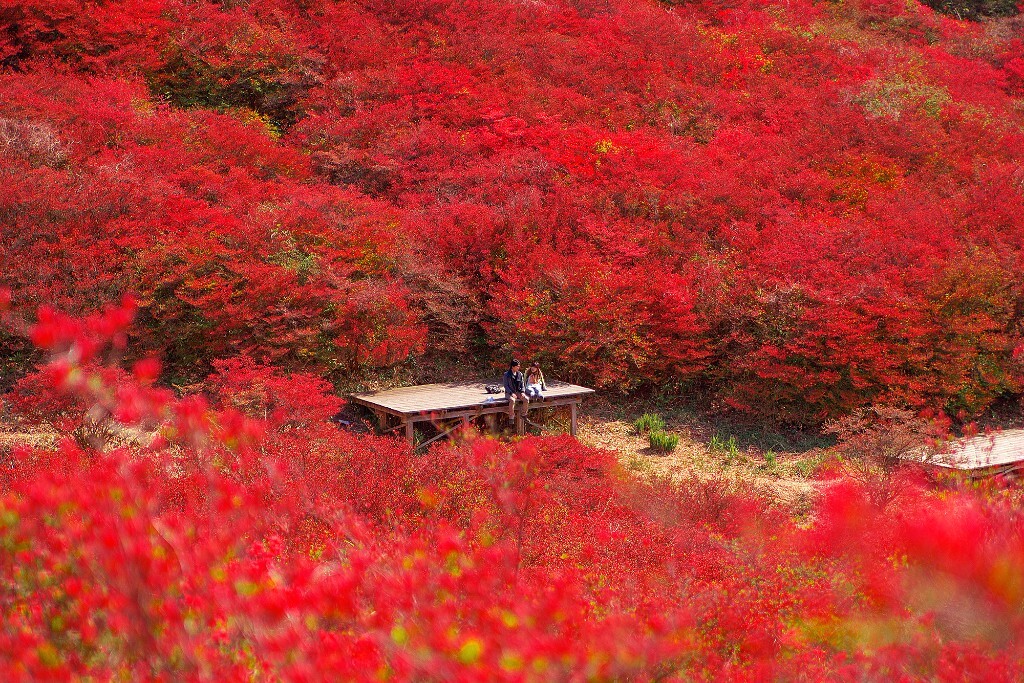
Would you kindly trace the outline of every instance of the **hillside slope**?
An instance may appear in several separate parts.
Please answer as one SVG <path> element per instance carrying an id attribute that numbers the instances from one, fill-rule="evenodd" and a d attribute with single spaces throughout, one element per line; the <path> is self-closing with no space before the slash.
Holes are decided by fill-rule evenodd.
<path id="1" fill-rule="evenodd" d="M 30 320 L 41 303 L 84 312 L 133 291 L 141 304 L 133 348 L 162 354 L 174 383 L 204 376 L 214 359 L 243 353 L 353 383 L 374 368 L 470 355 L 497 361 L 510 352 L 539 357 L 557 374 L 614 390 L 700 388 L 717 405 L 789 423 L 814 423 L 875 400 L 939 407 L 966 418 L 1021 390 L 1024 286 L 1024 65 L 1021 21 L 961 23 L 914 3 L 873 0 L 661 4 L 628 0 L 516 2 L 254 0 L 250 2 L 6 0 L 0 5 L 0 236 L 0 265 L 17 313 Z M 35 358 L 17 334 L 0 337 L 6 377 L 23 373 Z"/>

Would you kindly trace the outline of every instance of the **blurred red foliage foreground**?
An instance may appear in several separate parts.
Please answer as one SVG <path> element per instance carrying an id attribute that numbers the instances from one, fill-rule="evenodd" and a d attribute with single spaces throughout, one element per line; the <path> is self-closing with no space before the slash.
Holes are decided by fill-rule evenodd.
<path id="1" fill-rule="evenodd" d="M 157 363 L 145 360 L 131 373 L 111 368 L 104 359 L 131 319 L 130 305 L 82 321 L 42 312 L 32 338 L 50 354 L 48 364 L 19 384 L 7 400 L 14 411 L 48 420 L 69 435 L 55 450 L 23 448 L 4 453 L 0 473 L 0 680 L 250 680 L 1020 680 L 1024 666 L 1024 516 L 1012 490 L 907 490 L 896 507 L 878 508 L 851 480 L 833 480 L 802 524 L 770 501 L 715 482 L 639 482 L 617 470 L 613 457 L 566 438 L 529 439 L 509 445 L 475 438 L 416 457 L 395 440 L 349 436 L 325 420 L 339 403 L 315 377 L 281 375 L 245 359 L 223 364 L 200 395 L 180 399 L 153 385 Z"/>

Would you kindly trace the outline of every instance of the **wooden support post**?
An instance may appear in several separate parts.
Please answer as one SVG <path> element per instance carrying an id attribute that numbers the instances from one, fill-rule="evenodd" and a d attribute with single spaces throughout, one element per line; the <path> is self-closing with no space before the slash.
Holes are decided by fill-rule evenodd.
<path id="1" fill-rule="evenodd" d="M 577 403 L 573 402 L 570 406 L 570 415 L 571 419 L 570 424 L 570 435 L 574 437 L 577 435 Z"/>
<path id="2" fill-rule="evenodd" d="M 410 446 L 415 446 L 414 425 L 410 419 L 405 422 L 405 428 L 406 438 L 408 439 Z"/>
<path id="3" fill-rule="evenodd" d="M 425 449 L 430 444 L 441 439 L 446 437 L 450 438 L 452 434 L 462 427 L 465 422 L 456 425 L 440 433 L 416 446 L 415 450 Z"/>
<path id="4" fill-rule="evenodd" d="M 517 436 L 521 436 L 525 434 L 525 423 L 524 416 L 523 412 L 521 408 L 517 407 L 515 414 L 515 430 Z"/>

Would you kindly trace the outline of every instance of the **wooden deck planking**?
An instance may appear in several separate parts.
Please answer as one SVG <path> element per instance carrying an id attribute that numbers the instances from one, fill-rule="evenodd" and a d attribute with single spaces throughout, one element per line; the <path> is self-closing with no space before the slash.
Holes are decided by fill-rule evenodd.
<path id="1" fill-rule="evenodd" d="M 349 399 L 364 405 L 381 408 L 407 416 L 433 412 L 508 405 L 504 393 L 488 394 L 485 390 L 485 384 L 500 384 L 500 382 L 464 382 L 445 384 L 432 384 L 352 394 Z M 590 388 L 557 381 L 548 382 L 539 405 L 555 399 L 580 398 L 595 392 Z"/>
<path id="2" fill-rule="evenodd" d="M 936 466 L 964 471 L 981 470 L 1008 471 L 1024 467 L 1024 429 L 1014 429 L 960 440 L 954 443 L 947 452 L 934 457 L 931 461 Z"/>

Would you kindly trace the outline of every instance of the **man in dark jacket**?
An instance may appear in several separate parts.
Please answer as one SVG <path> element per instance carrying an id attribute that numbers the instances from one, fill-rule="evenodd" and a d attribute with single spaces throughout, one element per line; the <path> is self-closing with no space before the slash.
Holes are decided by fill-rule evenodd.
<path id="1" fill-rule="evenodd" d="M 524 412 L 528 409 L 529 399 L 525 393 L 525 379 L 523 374 L 520 369 L 520 364 L 518 360 L 511 360 L 509 369 L 504 373 L 503 380 L 506 397 L 509 401 L 508 415 L 514 418 L 517 402 L 521 402 L 523 407 Z"/>

